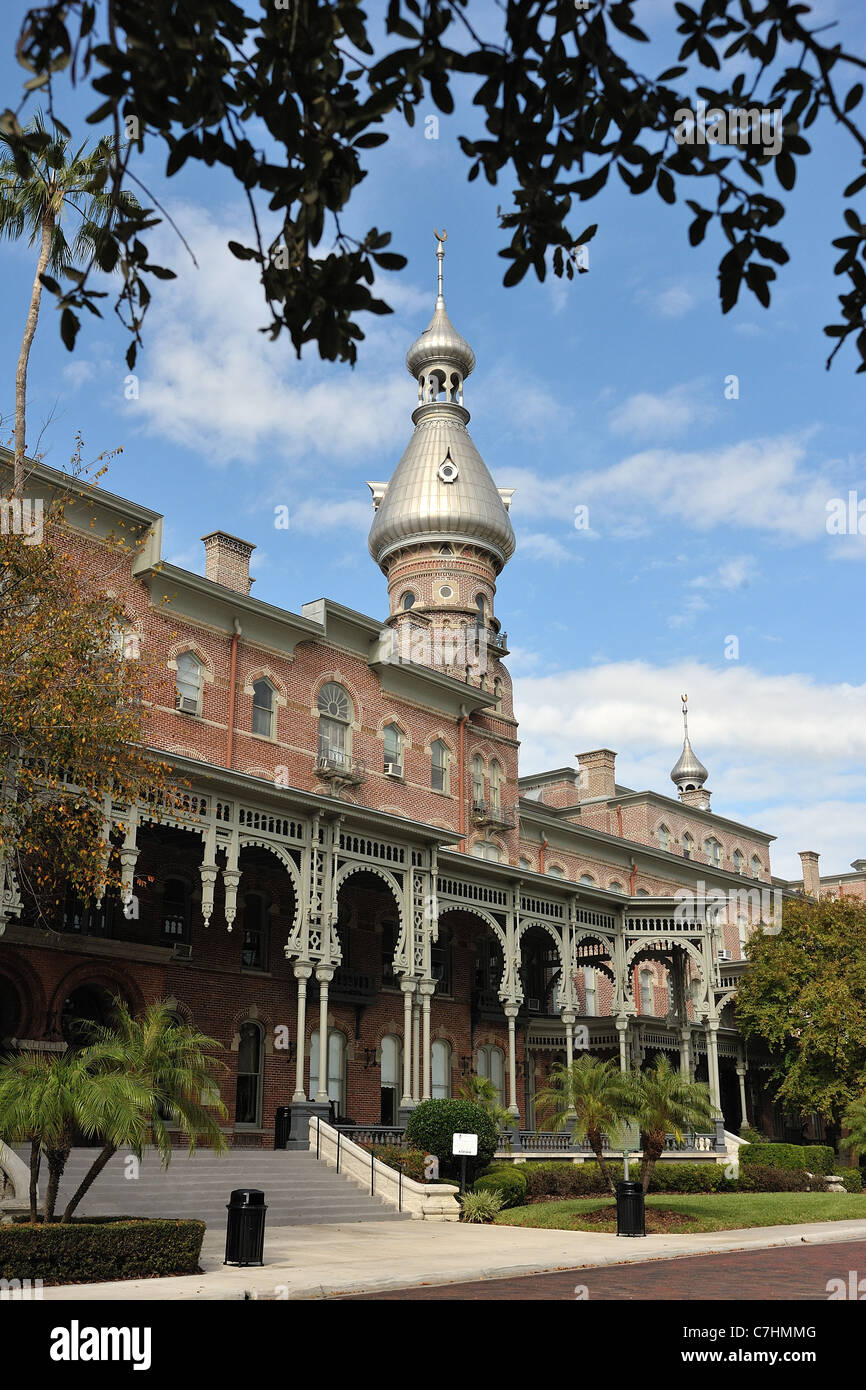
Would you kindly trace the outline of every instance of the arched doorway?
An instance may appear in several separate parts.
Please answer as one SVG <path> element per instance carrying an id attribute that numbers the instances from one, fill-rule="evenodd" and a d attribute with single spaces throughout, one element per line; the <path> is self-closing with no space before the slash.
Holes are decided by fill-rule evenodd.
<path id="1" fill-rule="evenodd" d="M 61 1016 L 61 1031 L 63 1039 L 71 1049 L 85 1046 L 92 1040 L 94 1027 L 106 1026 L 110 1021 L 114 1005 L 112 996 L 108 989 L 98 984 L 89 983 L 78 986 L 64 999 Z"/>
<path id="2" fill-rule="evenodd" d="M 12 981 L 8 977 L 0 975 L 0 1051 L 13 1038 L 18 1036 L 20 1027 L 22 1012 L 21 1001 L 18 990 Z"/>

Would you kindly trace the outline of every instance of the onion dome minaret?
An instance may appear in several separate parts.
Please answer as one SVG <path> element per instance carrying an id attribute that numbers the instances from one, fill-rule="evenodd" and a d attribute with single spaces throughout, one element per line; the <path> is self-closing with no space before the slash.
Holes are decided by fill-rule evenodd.
<path id="1" fill-rule="evenodd" d="M 702 809 L 709 809 L 711 793 L 704 786 L 709 774 L 692 749 L 689 738 L 688 723 L 687 694 L 682 694 L 682 708 L 684 727 L 684 740 L 682 753 L 671 771 L 671 779 L 677 787 L 680 800 L 687 804 L 696 806 Z"/>
<path id="2" fill-rule="evenodd" d="M 476 364 L 472 348 L 450 323 L 443 292 L 444 244 L 448 233 L 437 234 L 438 291 L 432 320 L 407 351 L 406 366 L 418 384 L 418 403 L 412 415 L 415 430 L 388 484 L 371 482 L 375 515 L 369 536 L 369 551 L 388 578 L 390 623 L 405 644 L 404 632 L 410 629 L 420 651 L 424 651 L 424 629 L 428 630 L 430 657 L 419 661 L 463 675 L 464 655 L 480 630 L 485 632 L 496 650 L 504 651 L 504 636 L 494 615 L 495 579 L 515 550 L 515 538 L 508 512 L 513 490 L 497 488 L 467 429 L 470 416 L 464 404 L 464 383 Z M 452 641 L 459 649 L 448 659 Z"/>

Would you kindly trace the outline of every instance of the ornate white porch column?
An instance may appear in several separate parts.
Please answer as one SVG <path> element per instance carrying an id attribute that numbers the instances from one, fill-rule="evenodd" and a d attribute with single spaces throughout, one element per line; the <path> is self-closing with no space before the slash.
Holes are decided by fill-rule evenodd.
<path id="1" fill-rule="evenodd" d="M 307 982 L 312 975 L 312 966 L 304 962 L 296 962 L 293 967 L 294 974 L 297 981 L 297 991 L 296 1067 L 295 1088 L 292 1098 L 293 1103 L 305 1102 L 307 1098 L 304 1089 L 304 1061 L 306 1017 Z"/>
<path id="2" fill-rule="evenodd" d="M 519 1007 L 515 1002 L 504 1005 L 508 1026 L 508 1067 L 509 1109 L 515 1118 L 515 1120 L 519 1120 L 519 1111 L 516 1096 L 516 1021 Z"/>
<path id="3" fill-rule="evenodd" d="M 410 1108 L 412 1104 L 412 1034 L 414 980 L 403 978 L 401 982 L 401 989 L 403 993 L 404 1005 L 403 1054 L 403 1092 L 400 1103 L 402 1108 Z"/>
<path id="4" fill-rule="evenodd" d="M 417 1104 L 420 1098 L 421 1024 L 421 1009 L 420 1000 L 416 992 L 413 1002 L 412 1051 L 412 1101 Z"/>
<path id="5" fill-rule="evenodd" d="M 628 1031 L 629 1021 L 627 1016 L 619 1015 L 615 1020 L 618 1033 L 620 1069 L 623 1074 L 629 1070 L 628 1049 Z"/>
<path id="6" fill-rule="evenodd" d="M 709 1086 L 711 1099 L 717 1111 L 721 1113 L 720 1098 L 720 1088 L 717 1041 L 717 1025 L 708 1021 L 706 1025 L 706 1036 Z"/>
<path id="7" fill-rule="evenodd" d="M 736 1064 L 736 1073 L 738 1078 L 741 1110 L 741 1125 L 748 1124 L 747 1104 L 745 1084 L 746 1066 L 744 1059 L 740 1058 Z"/>
<path id="8" fill-rule="evenodd" d="M 319 1065 L 318 1088 L 315 1099 L 318 1104 L 327 1104 L 329 1100 L 328 1089 L 329 1038 L 328 1015 L 328 987 L 335 971 L 332 966 L 316 966 L 316 976 L 320 991 L 319 1020 Z"/>
<path id="9" fill-rule="evenodd" d="M 421 1092 L 421 1099 L 426 1100 L 431 1098 L 432 1090 L 431 1010 L 431 998 L 435 989 L 435 983 L 431 980 L 421 980 L 418 985 L 421 997 L 422 1023 L 422 1046 L 423 1050 Z"/>

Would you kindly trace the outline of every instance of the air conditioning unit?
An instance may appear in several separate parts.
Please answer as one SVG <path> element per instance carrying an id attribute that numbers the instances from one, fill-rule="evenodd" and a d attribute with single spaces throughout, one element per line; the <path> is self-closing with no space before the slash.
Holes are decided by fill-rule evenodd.
<path id="1" fill-rule="evenodd" d="M 531 997 L 526 999 L 526 1006 L 528 1011 L 537 1013 L 541 1011 L 541 1002 L 539 998 Z"/>
<path id="2" fill-rule="evenodd" d="M 198 713 L 198 701 L 195 697 L 182 696 L 178 696 L 176 700 L 176 710 L 194 715 Z"/>
<path id="3" fill-rule="evenodd" d="M 397 778 L 403 778 L 403 768 L 400 764 L 392 762 L 386 762 L 384 765 L 384 771 L 386 775 Z"/>
<path id="4" fill-rule="evenodd" d="M 183 960 L 188 960 L 192 958 L 192 947 L 190 943 L 177 942 L 173 944 L 172 955 L 174 959 Z"/>
<path id="5" fill-rule="evenodd" d="M 733 961 L 733 954 L 732 950 L 720 948 L 717 953 L 719 961 Z"/>

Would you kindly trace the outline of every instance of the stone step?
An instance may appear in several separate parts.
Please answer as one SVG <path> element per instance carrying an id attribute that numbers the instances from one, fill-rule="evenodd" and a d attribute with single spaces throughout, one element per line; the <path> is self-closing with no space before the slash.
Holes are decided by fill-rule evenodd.
<path id="1" fill-rule="evenodd" d="M 232 1189 L 259 1188 L 265 1192 L 268 1228 L 283 1225 L 330 1224 L 410 1219 L 408 1213 L 397 1212 L 380 1198 L 316 1159 L 309 1150 L 284 1151 L 250 1150 L 218 1156 L 204 1150 L 190 1157 L 183 1150 L 174 1155 L 167 1171 L 152 1150 L 144 1152 L 136 1180 L 126 1177 L 128 1152 L 121 1151 L 114 1155 L 86 1194 L 78 1208 L 80 1216 L 97 1215 L 157 1216 L 202 1219 L 211 1229 L 225 1229 L 227 1204 Z M 98 1149 L 73 1149 L 63 1174 L 58 1203 L 61 1210 L 95 1160 Z M 45 1171 L 44 1167 L 40 1186 L 44 1194 Z"/>

